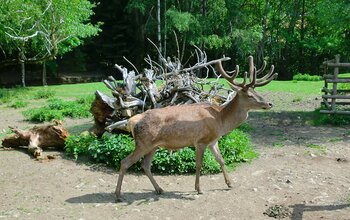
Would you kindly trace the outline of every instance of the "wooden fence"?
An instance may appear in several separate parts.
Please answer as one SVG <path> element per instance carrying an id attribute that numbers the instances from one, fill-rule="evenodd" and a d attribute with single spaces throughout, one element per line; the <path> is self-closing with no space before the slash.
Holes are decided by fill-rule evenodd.
<path id="1" fill-rule="evenodd" d="M 343 77 L 339 78 L 339 68 L 350 68 L 350 63 L 340 63 L 340 56 L 336 54 L 335 59 L 331 60 L 327 60 L 323 62 L 322 66 L 324 69 L 324 76 L 323 74 L 324 86 L 321 92 L 324 92 L 324 95 L 322 95 L 322 105 L 324 105 L 325 109 L 321 110 L 320 113 L 337 114 L 350 114 L 350 108 L 344 108 L 344 106 L 350 106 L 350 91 L 349 87 L 345 87 L 345 89 L 339 89 L 338 83 L 350 83 L 350 77 Z M 333 68 L 333 73 L 329 75 L 328 70 Z M 330 88 L 328 87 L 330 84 Z"/>

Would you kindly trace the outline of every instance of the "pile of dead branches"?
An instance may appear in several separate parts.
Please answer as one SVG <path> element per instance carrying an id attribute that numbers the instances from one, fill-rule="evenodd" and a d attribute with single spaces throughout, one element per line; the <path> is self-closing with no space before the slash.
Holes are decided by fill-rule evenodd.
<path id="1" fill-rule="evenodd" d="M 119 82 L 111 76 L 104 80 L 104 84 L 111 90 L 113 97 L 108 96 L 97 90 L 95 94 L 96 96 L 92 105 L 91 110 L 95 120 L 94 133 L 99 136 L 106 130 L 110 132 L 114 130 L 126 130 L 127 120 L 134 115 L 144 112 L 148 109 L 165 107 L 174 105 L 196 103 L 202 102 L 220 105 L 228 101 L 234 93 L 229 89 L 225 88 L 223 84 L 218 81 L 220 77 L 213 66 L 220 61 L 226 61 L 230 59 L 229 57 L 208 61 L 206 53 L 195 46 L 195 52 L 197 59 L 197 63 L 190 67 L 184 68 L 178 57 L 173 59 L 161 57 L 159 62 L 154 61 L 148 55 L 144 60 L 149 66 L 142 71 L 138 71 L 134 65 L 125 58 L 132 68 L 131 70 L 117 64 L 114 66 L 123 74 L 123 81 Z M 216 76 L 216 78 L 208 78 L 209 74 Z"/>

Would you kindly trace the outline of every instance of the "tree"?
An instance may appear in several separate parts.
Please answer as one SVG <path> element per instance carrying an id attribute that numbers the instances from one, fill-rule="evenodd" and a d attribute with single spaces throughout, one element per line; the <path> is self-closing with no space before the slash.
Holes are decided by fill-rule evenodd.
<path id="1" fill-rule="evenodd" d="M 100 24 L 92 24 L 88 22 L 93 13 L 92 9 L 97 6 L 87 0 L 75 1 L 54 0 L 44 1 L 37 0 L 33 1 L 21 0 L 6 0 L 0 7 L 0 48 L 2 52 L 0 56 L 0 66 L 21 64 L 22 68 L 22 85 L 25 86 L 25 76 L 24 63 L 37 64 L 53 59 L 58 55 L 62 55 L 83 43 L 83 39 L 98 34 Z"/>

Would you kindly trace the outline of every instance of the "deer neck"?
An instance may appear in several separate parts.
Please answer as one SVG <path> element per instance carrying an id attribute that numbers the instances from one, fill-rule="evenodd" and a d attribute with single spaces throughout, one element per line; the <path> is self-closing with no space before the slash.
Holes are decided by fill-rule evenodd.
<path id="1" fill-rule="evenodd" d="M 235 128 L 239 126 L 241 123 L 247 119 L 248 115 L 249 108 L 247 108 L 239 94 L 237 94 L 231 101 L 222 107 L 221 113 L 221 117 L 222 129 L 221 134 L 224 135 L 230 132 Z"/>

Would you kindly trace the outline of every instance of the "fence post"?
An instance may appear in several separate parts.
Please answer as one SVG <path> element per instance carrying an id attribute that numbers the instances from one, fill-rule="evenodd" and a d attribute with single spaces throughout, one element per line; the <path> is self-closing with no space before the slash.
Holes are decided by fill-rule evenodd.
<path id="1" fill-rule="evenodd" d="M 332 94 L 333 96 L 337 95 L 337 82 L 339 71 L 339 66 L 337 66 L 334 68 L 333 81 L 334 79 L 333 85 L 333 89 Z M 336 98 L 332 98 L 331 106 L 332 112 L 335 112 L 336 110 Z M 340 55 L 338 54 L 339 55 L 335 55 L 335 64 L 339 64 L 340 62 Z"/>

